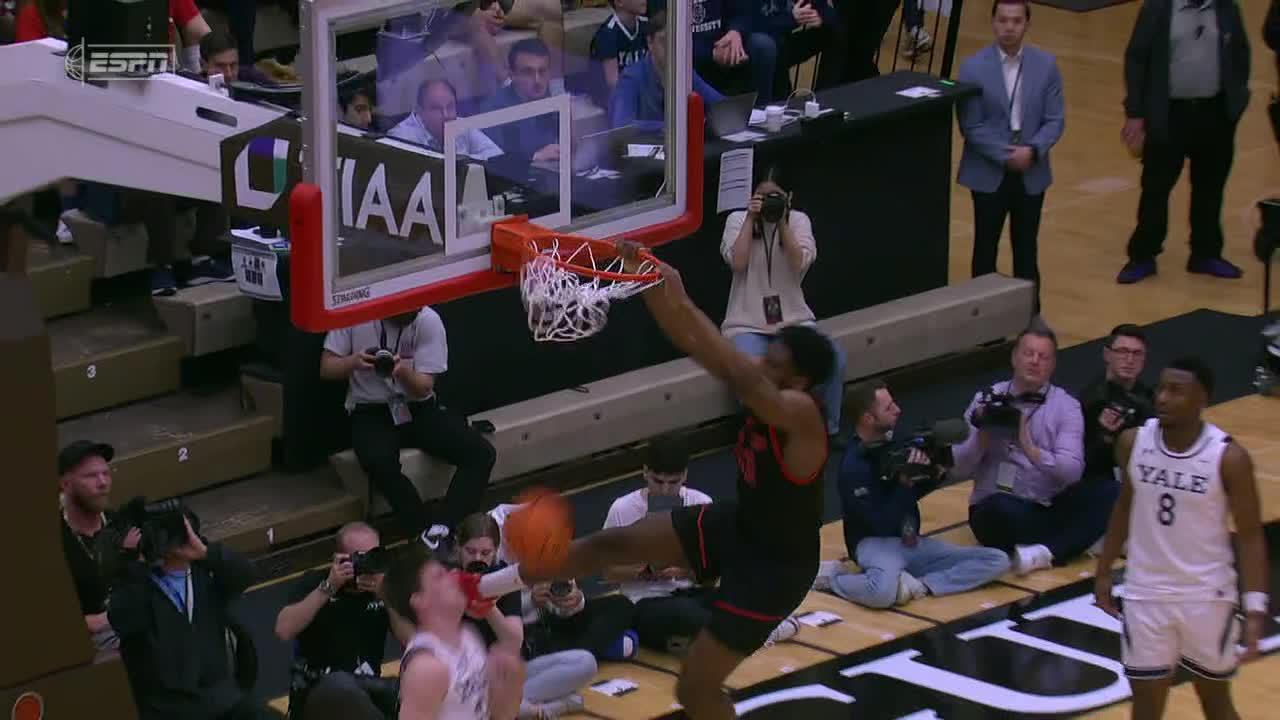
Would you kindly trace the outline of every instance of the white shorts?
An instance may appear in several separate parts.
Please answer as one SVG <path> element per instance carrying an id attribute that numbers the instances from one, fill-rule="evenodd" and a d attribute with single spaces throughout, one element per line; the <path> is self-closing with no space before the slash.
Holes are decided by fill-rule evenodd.
<path id="1" fill-rule="evenodd" d="M 1237 645 L 1241 632 L 1241 625 L 1235 604 L 1217 601 L 1147 601 L 1126 599 L 1123 603 L 1122 661 L 1128 678 L 1136 680 L 1165 678 L 1172 675 L 1178 663 L 1201 677 L 1216 680 L 1227 680 L 1233 676 L 1238 665 Z"/>

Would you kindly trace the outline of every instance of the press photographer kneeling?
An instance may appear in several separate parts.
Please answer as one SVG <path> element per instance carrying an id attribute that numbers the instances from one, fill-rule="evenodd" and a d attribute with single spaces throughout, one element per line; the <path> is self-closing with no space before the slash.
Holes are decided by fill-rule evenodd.
<path id="1" fill-rule="evenodd" d="M 813 589 L 831 591 L 845 599 L 868 607 L 885 608 L 928 595 L 944 595 L 967 591 L 990 582 L 1009 570 L 1009 558 L 998 549 L 959 546 L 920 535 L 919 500 L 942 485 L 951 461 L 950 445 L 963 441 L 969 434 L 967 425 L 961 420 L 941 421 L 931 430 L 920 432 L 900 444 L 891 439 L 901 411 L 882 381 L 866 381 L 851 387 L 846 395 L 845 415 L 853 421 L 854 435 L 841 462 L 838 481 L 846 549 L 859 565 L 862 573 L 847 572 L 842 561 L 823 561 Z"/>
<path id="2" fill-rule="evenodd" d="M 234 624 L 228 606 L 252 583 L 253 569 L 247 560 L 228 548 L 199 537 L 199 519 L 175 499 L 149 505 L 137 501 L 126 508 L 124 527 L 140 528 L 142 559 L 130 562 L 112 589 L 106 615 L 120 639 L 121 654 L 141 720 L 255 720 L 270 716 L 242 687 L 252 682 L 238 676 L 253 653 L 248 636 L 239 632 L 235 667 L 229 657 L 228 634 Z"/>
<path id="3" fill-rule="evenodd" d="M 1116 437 L 1125 430 L 1139 426 L 1154 415 L 1154 391 L 1139 379 L 1145 365 L 1147 346 L 1146 336 L 1137 325 L 1125 324 L 1113 329 L 1103 350 L 1105 372 L 1081 391 L 1079 397 L 1083 408 L 1085 427 L 1085 481 L 1117 481 L 1114 442 Z M 1098 509 L 1109 515 L 1110 507 Z"/>
<path id="4" fill-rule="evenodd" d="M 290 719 L 347 718 L 354 720 L 394 719 L 398 689 L 395 679 L 380 677 L 388 629 L 403 646 L 414 635 L 412 626 L 393 612 L 385 602 L 383 584 L 388 558 L 376 530 L 363 522 L 353 522 L 341 528 L 337 536 L 337 551 L 329 568 L 308 573 L 299 580 L 287 606 L 279 612 L 274 631 L 282 641 L 296 641 L 289 702 Z"/>

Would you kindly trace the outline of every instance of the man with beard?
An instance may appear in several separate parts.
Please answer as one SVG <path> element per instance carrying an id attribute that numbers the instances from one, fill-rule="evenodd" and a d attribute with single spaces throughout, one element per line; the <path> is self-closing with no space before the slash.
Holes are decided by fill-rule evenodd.
<path id="1" fill-rule="evenodd" d="M 112 523 L 116 520 L 108 515 L 112 478 L 110 463 L 115 451 L 110 445 L 78 439 L 61 449 L 58 458 L 63 549 L 89 631 L 100 654 L 118 650 L 119 640 L 107 619 L 106 602 L 112 577 L 130 555 L 136 555 L 140 534 L 135 527 L 122 534 Z"/>

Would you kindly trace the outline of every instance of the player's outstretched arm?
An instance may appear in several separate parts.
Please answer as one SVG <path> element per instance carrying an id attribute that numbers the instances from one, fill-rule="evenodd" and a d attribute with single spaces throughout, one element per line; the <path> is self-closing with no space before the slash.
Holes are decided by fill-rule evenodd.
<path id="1" fill-rule="evenodd" d="M 688 296 L 678 271 L 660 260 L 658 264 L 664 282 L 645 292 L 644 299 L 660 328 L 677 347 L 688 354 L 711 374 L 728 383 L 739 398 L 754 414 L 767 424 L 783 429 L 791 428 L 804 421 L 806 408 L 812 408 L 812 403 L 799 393 L 784 393 L 766 377 L 758 363 L 752 358 L 738 351 Z M 640 247 L 634 243 L 624 242 L 619 244 L 619 254 L 628 262 L 629 270 L 637 265 L 636 254 Z"/>
<path id="2" fill-rule="evenodd" d="M 446 696 L 450 680 L 450 673 L 442 662 L 430 654 L 418 653 L 405 667 L 400 680 L 400 708 L 398 720 L 435 720 Z"/>
<path id="3" fill-rule="evenodd" d="M 1128 472 L 1129 461 L 1137 430 L 1129 429 L 1121 434 L 1115 442 L 1115 458 L 1121 474 L 1121 491 L 1113 510 L 1104 539 L 1103 547 L 1098 559 L 1095 575 L 1095 603 L 1104 610 L 1113 615 L 1117 614 L 1112 594 L 1113 581 L 1112 572 L 1127 539 L 1133 494 L 1133 487 Z"/>
<path id="4" fill-rule="evenodd" d="M 1260 637 L 1266 623 L 1269 585 L 1266 546 L 1260 510 L 1260 504 L 1253 465 L 1249 453 L 1233 441 L 1224 453 L 1221 463 L 1221 473 L 1236 530 L 1237 554 L 1244 595 L 1244 609 L 1246 613 L 1245 635 L 1243 639 L 1246 650 L 1246 658 L 1256 656 Z"/>

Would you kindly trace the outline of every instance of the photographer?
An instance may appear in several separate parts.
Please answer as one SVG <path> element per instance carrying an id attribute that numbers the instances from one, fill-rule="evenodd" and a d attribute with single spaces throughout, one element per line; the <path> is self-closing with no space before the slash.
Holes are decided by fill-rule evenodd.
<path id="1" fill-rule="evenodd" d="M 1054 332 L 1038 321 L 1018 336 L 1012 354 L 1013 378 L 976 394 L 964 415 L 974 429 L 967 440 L 954 448 L 954 477 L 974 479 L 969 511 L 970 527 L 981 544 L 1010 552 L 1014 571 L 1023 574 L 1069 561 L 1086 550 L 1104 533 L 1108 517 L 1096 507 L 1110 507 L 1105 486 L 1101 491 L 1093 484 L 1079 484 L 1083 469 L 1083 420 L 1079 402 L 1062 388 L 1050 383 L 1056 364 L 1057 342 Z"/>
<path id="2" fill-rule="evenodd" d="M 118 650 L 119 640 L 107 619 L 106 604 L 111 580 L 117 570 L 137 554 L 140 532 L 132 527 L 122 534 L 119 519 L 108 514 L 112 477 L 109 463 L 115 452 L 110 445 L 81 440 L 69 444 L 59 452 L 58 459 L 63 550 L 87 626 L 99 655 Z"/>
<path id="3" fill-rule="evenodd" d="M 901 411 L 883 382 L 874 380 L 857 384 L 848 390 L 846 411 L 854 424 L 854 436 L 844 454 L 838 477 L 846 549 L 862 570 L 858 574 L 847 572 L 842 561 L 823 561 L 813 589 L 829 590 L 847 600 L 871 608 L 886 608 L 930 595 L 945 595 L 972 590 L 996 579 L 1010 568 L 1006 553 L 992 548 L 958 546 L 920 535 L 919 500 L 940 487 L 945 477 L 943 460 L 916 446 L 904 452 L 894 449 L 889 442 Z"/>
<path id="4" fill-rule="evenodd" d="M 394 614 L 386 604 L 382 586 L 388 560 L 376 530 L 361 521 L 342 526 L 337 535 L 337 551 L 329 568 L 305 574 L 297 583 L 288 605 L 279 612 L 274 632 L 283 642 L 296 642 L 288 713 L 293 720 L 331 716 L 326 710 L 341 703 L 349 718 L 394 718 L 397 691 L 394 679 L 380 678 L 388 629 L 403 646 L 411 639 L 414 630 L 408 622 Z"/>
<path id="5" fill-rule="evenodd" d="M 815 325 L 815 317 L 804 297 L 802 284 L 805 274 L 817 257 L 817 248 L 809 216 L 792 207 L 792 197 L 781 185 L 779 168 L 769 167 L 756 186 L 747 210 L 733 212 L 727 217 L 721 243 L 721 255 L 733 273 L 727 308 L 721 331 L 742 352 L 759 358 L 765 354 L 771 336 L 784 327 L 795 325 Z M 814 394 L 823 398 L 829 435 L 838 438 L 846 356 L 838 343 L 832 343 L 837 360 L 832 375 Z"/>
<path id="6" fill-rule="evenodd" d="M 1154 394 L 1151 388 L 1138 379 L 1145 366 L 1147 343 L 1144 332 L 1137 325 L 1123 324 L 1113 329 L 1103 350 L 1105 372 L 1084 388 L 1079 394 L 1085 421 L 1085 462 L 1084 479 L 1114 481 L 1116 477 L 1114 440 L 1125 429 L 1137 427 L 1154 415 Z"/>
<path id="7" fill-rule="evenodd" d="M 464 419 L 446 410 L 435 394 L 436 376 L 446 371 L 448 353 L 445 329 L 436 311 L 425 308 L 331 332 L 326 337 L 320 365 L 320 376 L 332 380 L 350 380 L 346 406 L 351 415 L 353 451 L 374 488 L 382 494 L 408 532 L 421 533 L 424 542 L 434 550 L 448 535 L 451 526 L 480 507 L 496 457 L 493 446 Z M 416 447 L 457 467 L 446 494 L 443 516 L 430 519 L 415 487 L 401 472 L 400 449 L 405 446 Z"/>
<path id="8" fill-rule="evenodd" d="M 121 639 L 121 653 L 141 720 L 254 720 L 267 717 L 265 709 L 237 685 L 228 655 L 227 635 L 231 622 L 228 606 L 252 583 L 253 569 L 245 558 L 218 543 L 209 543 L 198 535 L 199 520 L 175 500 L 147 507 L 147 516 L 141 524 L 143 561 L 131 562 L 111 592 L 107 618 Z"/>
<path id="9" fill-rule="evenodd" d="M 595 658 L 586 650 L 570 650 L 547 652 L 528 637 L 526 631 L 522 651 L 527 666 L 519 715 L 520 720 L 547 720 L 581 711 L 585 705 L 578 692 L 592 680 L 598 670 Z M 507 566 L 500 559 L 500 522 L 490 514 L 477 513 L 466 518 L 457 528 L 457 550 L 459 564 L 468 572 L 484 574 Z M 497 605 L 502 614 L 510 617 L 523 616 L 522 593 L 514 592 L 499 599 Z M 487 624 L 475 622 L 487 644 L 492 644 L 496 637 Z M 498 506 L 509 509 L 515 506 Z"/>

